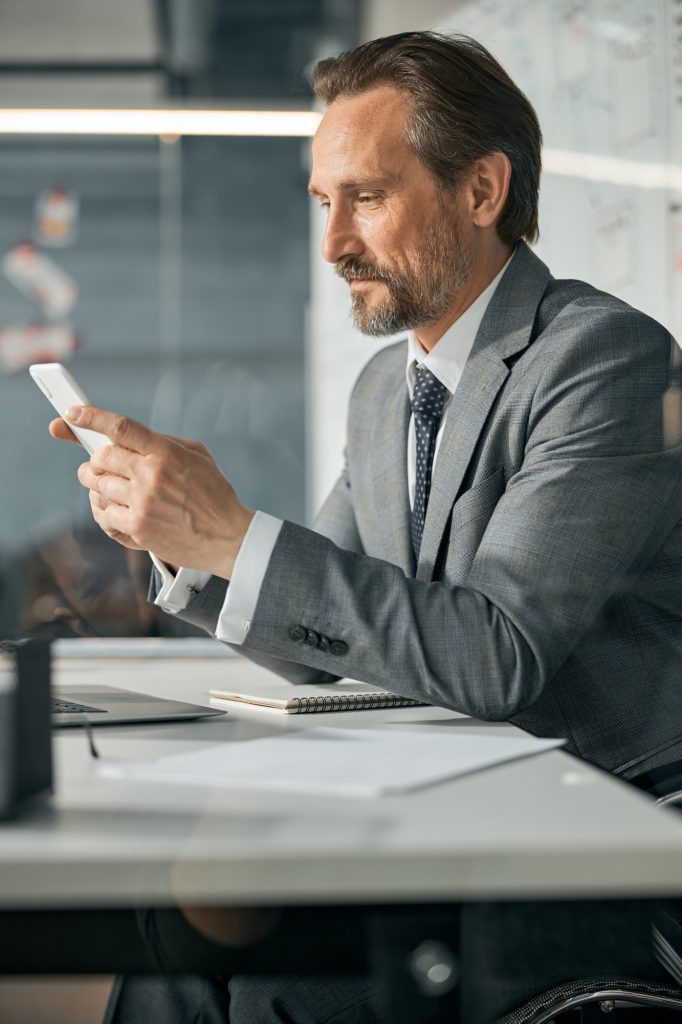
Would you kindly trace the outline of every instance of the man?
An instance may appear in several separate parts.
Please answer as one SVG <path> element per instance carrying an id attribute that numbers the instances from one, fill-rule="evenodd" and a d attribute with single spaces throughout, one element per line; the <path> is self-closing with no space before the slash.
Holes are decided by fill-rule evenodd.
<path id="1" fill-rule="evenodd" d="M 682 602 L 682 482 L 679 449 L 665 443 L 664 410 L 670 419 L 673 341 L 663 327 L 616 299 L 577 281 L 556 281 L 525 244 L 536 237 L 541 135 L 532 106 L 485 49 L 470 39 L 409 33 L 375 41 L 317 65 L 312 84 L 327 108 L 314 141 L 310 190 L 328 215 L 322 254 L 349 284 L 355 323 L 369 336 L 408 332 L 408 339 L 379 352 L 361 374 L 350 401 L 346 467 L 312 531 L 246 509 L 203 446 L 164 437 L 116 414 L 82 407 L 68 421 L 106 433 L 113 442 L 82 465 L 78 478 L 88 488 L 94 517 L 105 532 L 126 546 L 154 551 L 156 601 L 301 684 L 346 675 L 484 719 L 506 719 L 538 735 L 564 736 L 568 750 L 626 778 L 682 757 L 680 666 Z M 55 437 L 70 436 L 60 419 L 50 426 Z"/>

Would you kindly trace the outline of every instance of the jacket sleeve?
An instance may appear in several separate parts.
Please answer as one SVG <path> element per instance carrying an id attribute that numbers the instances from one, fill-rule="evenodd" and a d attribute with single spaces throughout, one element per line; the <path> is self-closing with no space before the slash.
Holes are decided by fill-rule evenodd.
<path id="1" fill-rule="evenodd" d="M 314 529 L 316 533 L 332 538 L 340 547 L 357 551 L 362 549 L 350 498 L 348 479 L 344 469 L 316 519 Z M 290 660 L 285 657 L 277 657 L 251 647 L 230 645 L 238 653 L 246 656 L 252 661 L 298 684 L 319 684 L 335 682 L 340 674 L 312 668 L 305 664 L 298 664 L 298 649 L 294 649 L 294 657 Z M 185 609 L 178 613 L 178 617 L 203 629 L 215 636 L 217 621 L 225 599 L 227 588 L 227 581 L 212 576 L 205 587 L 191 599 Z M 153 601 L 159 589 L 161 581 L 158 573 L 154 569 L 148 598 Z"/>
<path id="2" fill-rule="evenodd" d="M 464 586 L 410 579 L 395 565 L 340 546 L 338 532 L 327 537 L 286 522 L 273 551 L 244 650 L 302 662 L 318 672 L 344 675 L 484 719 L 507 719 L 534 702 L 615 595 L 623 592 L 645 568 L 680 520 L 682 508 L 682 469 L 679 447 L 667 447 L 663 438 L 664 403 L 670 382 L 670 335 L 639 313 L 608 311 L 575 330 L 568 323 L 562 343 L 553 345 L 526 401 L 528 410 L 524 452 L 491 515 Z M 306 642 L 309 631 L 334 641 L 324 651 Z"/>

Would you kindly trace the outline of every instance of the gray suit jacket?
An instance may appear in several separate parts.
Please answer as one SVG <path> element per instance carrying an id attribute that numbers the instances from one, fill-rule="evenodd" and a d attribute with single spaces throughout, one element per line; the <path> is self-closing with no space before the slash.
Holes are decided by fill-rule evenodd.
<path id="1" fill-rule="evenodd" d="M 524 243 L 519 245 L 486 313 L 448 413 L 433 482 L 418 565 L 411 551 L 406 465 L 409 406 L 405 383 L 405 341 L 379 351 L 360 375 L 350 401 L 346 467 L 312 530 L 285 522 L 270 562 L 243 652 L 298 682 L 317 682 L 344 675 L 487 720 L 509 720 L 539 736 L 564 736 L 569 750 L 612 771 L 629 775 L 682 756 L 682 470 L 679 445 L 666 442 L 666 433 L 678 435 L 679 399 L 672 387 L 674 340 L 660 325 L 624 303 L 579 281 L 557 281 Z M 226 587 L 214 578 L 183 615 L 213 632 Z"/>

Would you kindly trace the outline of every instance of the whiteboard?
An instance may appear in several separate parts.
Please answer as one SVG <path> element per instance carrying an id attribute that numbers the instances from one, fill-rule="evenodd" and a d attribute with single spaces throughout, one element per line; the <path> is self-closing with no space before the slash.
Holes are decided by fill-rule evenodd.
<path id="1" fill-rule="evenodd" d="M 578 277 L 615 294 L 661 321 L 682 341 L 682 0 L 469 0 L 442 25 L 446 29 L 472 35 L 489 48 L 536 108 L 545 138 L 540 208 L 540 240 L 535 249 L 556 277 Z"/>

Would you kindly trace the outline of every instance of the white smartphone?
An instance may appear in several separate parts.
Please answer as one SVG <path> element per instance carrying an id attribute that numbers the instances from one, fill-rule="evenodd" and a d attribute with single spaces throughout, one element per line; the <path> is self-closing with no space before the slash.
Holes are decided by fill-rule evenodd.
<path id="1" fill-rule="evenodd" d="M 68 370 L 60 363 L 43 363 L 29 365 L 29 374 L 58 413 L 64 418 L 67 410 L 75 405 L 87 405 L 91 404 L 83 391 Z M 89 454 L 112 442 L 103 434 L 69 424 L 70 428 L 85 449 Z"/>

